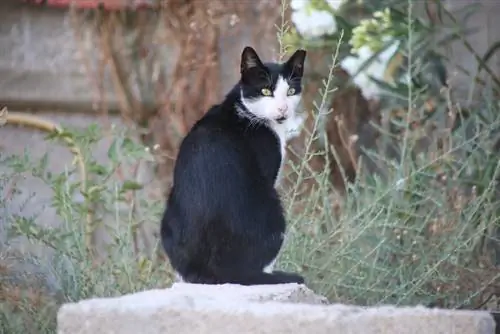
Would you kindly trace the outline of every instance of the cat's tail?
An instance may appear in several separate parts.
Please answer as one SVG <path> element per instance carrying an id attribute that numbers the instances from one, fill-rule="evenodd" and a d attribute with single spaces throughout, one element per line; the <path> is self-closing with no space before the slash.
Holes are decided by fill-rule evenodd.
<path id="1" fill-rule="evenodd" d="M 278 284 L 295 283 L 300 284 L 304 284 L 305 280 L 301 275 L 294 273 L 289 273 L 281 271 L 273 271 L 272 273 L 260 272 L 254 274 L 241 276 L 237 275 L 231 278 L 229 283 L 235 284 L 246 285 L 259 285 Z"/>
<path id="2" fill-rule="evenodd" d="M 223 275 L 219 274 L 217 277 L 200 275 L 187 275 L 183 277 L 184 282 L 199 284 L 236 284 L 248 286 L 253 285 L 261 285 L 284 284 L 291 283 L 304 284 L 305 280 L 301 275 L 293 273 L 289 273 L 281 271 L 273 271 L 272 273 L 260 272 L 248 273 L 250 272 L 226 273 Z"/>

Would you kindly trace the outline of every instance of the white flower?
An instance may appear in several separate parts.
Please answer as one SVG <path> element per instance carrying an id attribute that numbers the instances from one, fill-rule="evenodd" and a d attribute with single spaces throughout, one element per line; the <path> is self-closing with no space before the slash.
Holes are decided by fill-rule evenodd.
<path id="1" fill-rule="evenodd" d="M 337 10 L 341 7 L 344 2 L 344 0 L 326 0 L 326 1 L 331 8 L 335 10 Z M 301 1 L 299 0 L 294 0 L 297 1 Z"/>
<path id="2" fill-rule="evenodd" d="M 309 5 L 310 1 L 311 0 L 290 0 L 290 6 L 294 11 L 305 10 L 305 8 Z M 326 0 L 327 3 L 332 9 L 337 10 L 341 7 L 345 0 Z"/>
<path id="3" fill-rule="evenodd" d="M 356 85 L 360 88 L 365 98 L 370 99 L 377 98 L 380 94 L 380 90 L 377 84 L 370 79 L 370 76 L 381 81 L 384 80 L 384 73 L 387 67 L 389 61 L 396 51 L 398 47 L 398 42 L 395 42 L 384 51 L 366 67 L 353 80 Z M 369 47 L 365 46 L 359 49 L 357 53 L 358 57 L 350 56 L 346 57 L 342 62 L 341 65 L 352 77 L 366 61 L 372 57 L 373 53 Z"/>
<path id="4" fill-rule="evenodd" d="M 308 6 L 309 2 L 309 0 L 291 0 L 290 2 L 290 6 L 294 11 L 303 10 Z"/>
<path id="5" fill-rule="evenodd" d="M 328 11 L 311 9 L 305 6 L 291 13 L 291 18 L 298 32 L 305 38 L 317 38 L 326 35 L 333 34 L 337 29 L 337 25 L 335 19 Z M 298 2 L 299 0 L 294 0 Z"/>

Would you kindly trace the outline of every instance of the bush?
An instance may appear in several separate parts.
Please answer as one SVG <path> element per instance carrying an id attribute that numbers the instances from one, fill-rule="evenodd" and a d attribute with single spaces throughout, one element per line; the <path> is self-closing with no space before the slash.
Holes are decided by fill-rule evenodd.
<path id="1" fill-rule="evenodd" d="M 316 289 L 334 299 L 350 303 L 367 304 L 393 303 L 398 304 L 437 304 L 444 307 L 480 308 L 500 294 L 500 260 L 498 207 L 498 151 L 500 147 L 498 105 L 492 98 L 499 91 L 498 79 L 487 63 L 497 48 L 496 43 L 484 55 L 478 55 L 467 42 L 467 20 L 460 24 L 440 1 L 421 3 L 427 15 L 415 15 L 417 3 L 402 1 L 291 1 L 292 20 L 299 20 L 284 38 L 295 47 L 304 46 L 316 53 L 331 53 L 335 49 L 337 64 L 351 76 L 337 91 L 332 91 L 331 75 L 323 90 L 334 100 L 351 85 L 358 86 L 380 121 L 369 124 L 379 132 L 372 139 L 360 130 L 351 136 L 363 142 L 377 141 L 371 150 L 359 146 L 357 178 L 353 181 L 345 179 L 347 194 L 343 199 L 333 195 L 324 171 L 316 174 L 316 189 L 302 206 L 309 209 L 290 216 L 293 231 L 283 256 L 284 263 L 302 270 Z M 478 100 L 461 107 L 448 84 L 446 65 L 450 65 L 442 47 L 457 40 L 478 60 L 478 71 L 470 79 L 479 82 L 481 69 L 486 69 L 494 85 L 482 84 Z M 331 155 L 336 161 L 326 165 L 342 167 L 338 152 L 341 147 L 329 144 L 311 153 Z M 321 106 L 315 109 L 316 119 L 340 117 L 334 109 L 333 116 L 325 115 L 330 106 L 323 94 Z M 477 5 L 467 5 L 461 10 L 466 18 L 477 9 Z M 293 208 L 295 196 L 292 190 L 288 206 Z M 312 159 L 310 152 L 303 160 Z"/>

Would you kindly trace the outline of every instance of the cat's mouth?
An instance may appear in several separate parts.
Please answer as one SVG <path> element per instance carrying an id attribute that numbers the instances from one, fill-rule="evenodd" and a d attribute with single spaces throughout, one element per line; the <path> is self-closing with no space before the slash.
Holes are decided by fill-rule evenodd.
<path id="1" fill-rule="evenodd" d="M 287 118 L 284 116 L 280 116 L 282 117 L 279 117 L 275 119 L 278 124 L 281 124 L 286 121 Z"/>

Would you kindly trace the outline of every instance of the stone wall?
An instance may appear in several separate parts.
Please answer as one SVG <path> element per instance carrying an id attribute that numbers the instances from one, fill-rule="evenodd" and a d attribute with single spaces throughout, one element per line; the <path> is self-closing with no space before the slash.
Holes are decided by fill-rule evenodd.
<path id="1" fill-rule="evenodd" d="M 67 10 L 60 8 L 43 7 L 30 4 L 25 4 L 15 0 L 0 1 L 0 104 L 16 104 L 24 106 L 64 106 L 73 107 L 77 105 L 82 106 L 90 106 L 95 97 L 91 89 L 83 67 L 77 56 L 77 47 L 71 27 L 70 17 Z"/>
<path id="2" fill-rule="evenodd" d="M 0 105 L 26 106 L 31 109 L 50 108 L 66 108 L 63 112 L 72 112 L 76 108 L 89 110 L 97 97 L 82 62 L 81 48 L 92 49 L 93 40 L 88 36 L 79 42 L 75 41 L 74 24 L 72 16 L 67 8 L 45 6 L 24 3 L 19 0 L 2 0 L 0 6 Z M 273 24 L 268 24 L 272 31 L 261 36 L 257 41 L 253 35 L 260 28 L 254 25 L 258 18 L 258 9 L 254 12 L 246 12 L 246 21 L 231 29 L 238 33 L 229 33 L 219 38 L 220 63 L 220 73 L 222 77 L 221 92 L 226 91 L 233 85 L 239 74 L 239 57 L 244 46 L 253 45 L 264 59 L 274 56 L 276 40 Z M 162 50 L 162 58 L 167 76 L 177 51 L 174 43 L 170 44 L 162 37 L 161 43 L 168 43 Z M 108 107 L 112 108 L 117 104 L 110 77 L 105 74 L 103 87 L 107 98 Z M 97 58 L 99 47 L 95 45 L 95 57 Z"/>

